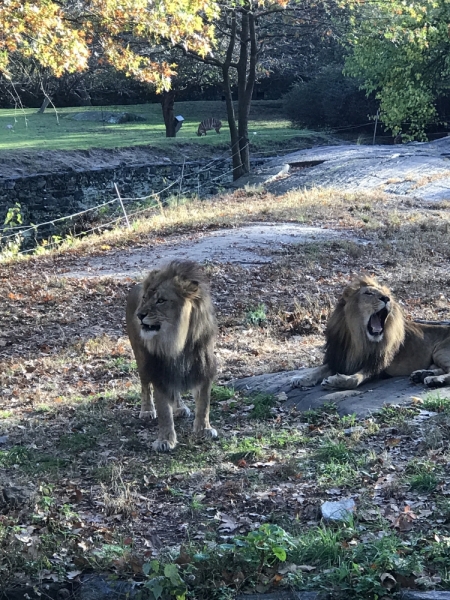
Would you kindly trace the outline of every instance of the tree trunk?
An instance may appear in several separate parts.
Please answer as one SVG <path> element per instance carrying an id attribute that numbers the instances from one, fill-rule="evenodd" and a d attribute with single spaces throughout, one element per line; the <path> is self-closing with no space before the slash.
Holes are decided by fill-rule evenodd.
<path id="1" fill-rule="evenodd" d="M 166 131 L 166 137 L 176 137 L 175 124 L 174 111 L 174 107 L 175 93 L 172 89 L 167 92 L 163 92 L 161 103 L 162 107 L 163 117 L 165 125 Z"/>
<path id="2" fill-rule="evenodd" d="M 43 114 L 50 103 L 51 100 L 49 96 L 45 96 L 40 108 L 39 107 L 38 114 Z"/>
<path id="3" fill-rule="evenodd" d="M 240 155 L 242 166 L 244 173 L 250 173 L 250 154 L 248 129 L 248 125 L 251 103 L 256 76 L 257 54 L 257 40 L 255 24 L 255 17 L 249 10 L 247 2 L 242 9 L 242 20 L 239 61 L 237 66 L 238 84 L 238 130 Z"/>
<path id="4" fill-rule="evenodd" d="M 83 84 L 74 92 L 79 96 L 80 100 L 80 106 L 92 106 L 92 103 L 90 95 L 86 88 L 84 84 Z"/>
<path id="5" fill-rule="evenodd" d="M 236 12 L 234 9 L 231 16 L 231 33 L 226 58 L 222 66 L 223 82 L 223 86 L 227 111 L 227 115 L 230 132 L 231 142 L 231 147 L 233 171 L 233 180 L 236 180 L 243 175 L 245 171 L 242 164 L 239 140 L 239 135 L 233 103 L 230 76 L 230 71 L 234 48 L 236 41 L 236 33 L 237 27 L 236 16 Z"/>

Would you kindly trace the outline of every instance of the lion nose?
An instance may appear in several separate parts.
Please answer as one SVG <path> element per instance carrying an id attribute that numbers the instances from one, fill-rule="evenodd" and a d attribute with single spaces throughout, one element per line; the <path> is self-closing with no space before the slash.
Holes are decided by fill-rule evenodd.
<path id="1" fill-rule="evenodd" d="M 380 300 L 384 302 L 385 302 L 386 305 L 390 300 L 391 299 L 387 296 L 381 296 Z"/>
<path id="2" fill-rule="evenodd" d="M 142 322 L 147 315 L 145 314 L 147 313 L 137 313 L 137 315 L 138 319 Z"/>

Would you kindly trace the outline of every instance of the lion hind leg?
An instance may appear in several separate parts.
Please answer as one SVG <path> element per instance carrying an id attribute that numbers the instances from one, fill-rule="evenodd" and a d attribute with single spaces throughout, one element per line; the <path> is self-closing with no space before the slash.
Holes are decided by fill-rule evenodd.
<path id="1" fill-rule="evenodd" d="M 194 394 L 196 406 L 193 430 L 195 435 L 199 437 L 212 438 L 218 437 L 217 430 L 211 427 L 209 420 L 210 405 L 211 383 L 208 381 L 195 390 Z"/>
<path id="2" fill-rule="evenodd" d="M 316 385 L 325 378 L 332 374 L 327 364 L 324 364 L 317 368 L 309 369 L 303 375 L 296 376 L 291 379 L 291 387 L 311 387 Z"/>
<path id="3" fill-rule="evenodd" d="M 141 387 L 141 407 L 139 417 L 141 419 L 147 419 L 145 420 L 155 419 L 157 415 L 155 407 L 153 400 L 153 392 L 152 387 L 150 383 L 143 383 Z"/>
<path id="4" fill-rule="evenodd" d="M 321 386 L 325 389 L 342 389 L 347 390 L 356 388 L 360 385 L 367 379 L 368 379 L 368 375 L 362 372 L 359 372 L 351 375 L 337 374 L 330 376 L 323 380 Z"/>
<path id="5" fill-rule="evenodd" d="M 173 414 L 174 418 L 188 418 L 192 415 L 190 410 L 185 404 L 182 399 L 180 394 L 179 393 L 176 395 L 175 404 L 175 408 L 174 406 Z"/>
<path id="6" fill-rule="evenodd" d="M 177 442 L 177 438 L 174 426 L 173 417 L 173 399 L 159 390 L 155 389 L 155 398 L 156 410 L 158 418 L 158 422 L 159 430 L 158 437 L 152 445 L 153 449 L 158 452 L 167 452 L 175 448 Z"/>
<path id="7" fill-rule="evenodd" d="M 423 382 L 427 387 L 441 387 L 450 386 L 450 350 L 448 341 L 444 340 L 438 347 L 433 354 L 433 364 L 430 368 L 434 372 L 424 377 Z"/>

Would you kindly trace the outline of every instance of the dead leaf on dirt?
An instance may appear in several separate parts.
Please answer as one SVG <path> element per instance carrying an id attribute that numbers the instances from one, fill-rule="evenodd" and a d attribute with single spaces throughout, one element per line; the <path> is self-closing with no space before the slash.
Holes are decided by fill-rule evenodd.
<path id="1" fill-rule="evenodd" d="M 69 580 L 73 580 L 74 579 L 78 576 L 82 574 L 82 571 L 78 570 L 74 570 L 72 571 L 68 571 L 66 575 Z"/>
<path id="2" fill-rule="evenodd" d="M 401 441 L 401 438 L 389 438 L 385 440 L 385 445 L 389 447 L 394 447 L 399 445 Z"/>
<path id="3" fill-rule="evenodd" d="M 224 513 L 220 513 L 220 518 L 222 522 L 218 529 L 221 531 L 226 531 L 231 532 L 236 530 L 239 526 L 238 522 L 231 516 L 228 515 Z"/>

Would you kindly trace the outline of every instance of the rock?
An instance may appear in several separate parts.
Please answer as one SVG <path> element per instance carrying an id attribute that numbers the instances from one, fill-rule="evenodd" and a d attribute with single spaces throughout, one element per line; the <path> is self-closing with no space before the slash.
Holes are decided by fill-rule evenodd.
<path id="1" fill-rule="evenodd" d="M 364 384 L 354 390 L 325 390 L 320 385 L 310 388 L 291 388 L 292 377 L 306 374 L 311 369 L 301 369 L 295 371 L 264 374 L 232 381 L 229 385 L 236 390 L 248 395 L 259 393 L 267 393 L 276 397 L 283 392 L 287 395 L 286 408 L 294 407 L 301 412 L 313 409 L 317 409 L 330 402 L 336 403 L 338 413 L 342 415 L 355 414 L 358 418 L 370 416 L 374 412 L 381 410 L 386 403 L 398 405 L 410 405 L 412 396 L 420 395 L 429 391 L 425 386 L 411 383 L 408 377 L 399 377 L 374 381 Z"/>
<path id="2" fill-rule="evenodd" d="M 127 599 L 137 598 L 140 592 L 139 588 L 135 588 L 132 583 L 125 581 L 119 581 L 112 578 L 104 577 L 97 575 L 86 575 L 81 577 L 81 583 L 77 595 L 77 600 L 117 600 L 120 598 Z"/>
<path id="3" fill-rule="evenodd" d="M 361 426 L 356 426 L 352 427 L 344 429 L 344 433 L 346 436 L 350 436 L 354 434 L 363 433 L 365 429 Z"/>
<path id="4" fill-rule="evenodd" d="M 21 486 L 7 485 L 3 486 L 0 486 L 0 514 L 6 514 L 10 511 L 18 508 L 31 501 L 34 496 L 34 489 Z"/>
<path id="5" fill-rule="evenodd" d="M 128 122 L 146 121 L 145 117 L 133 113 L 125 112 L 108 112 L 96 110 L 92 110 L 74 114 L 71 118 L 72 120 L 81 121 L 91 121 L 104 122 L 112 124 L 120 124 Z"/>
<path id="6" fill-rule="evenodd" d="M 298 592 L 292 591 L 276 591 L 276 592 L 264 594 L 241 594 L 236 596 L 236 600 L 318 600 L 324 597 L 322 593 L 311 591 L 302 591 Z"/>
<path id="7" fill-rule="evenodd" d="M 296 152 L 267 161 L 257 174 L 250 173 L 233 182 L 234 187 L 254 186 L 263 185 L 272 193 L 282 194 L 292 189 L 310 189 L 319 186 L 332 187 L 341 191 L 378 190 L 403 198 L 420 198 L 433 202 L 447 200 L 450 181 L 450 175 L 448 169 L 448 158 L 450 150 L 450 137 L 445 137 L 432 142 L 414 143 L 392 146 L 369 146 L 352 144 L 335 146 L 320 146 Z M 424 171 L 430 178 L 426 184 L 421 183 Z"/>
<path id="8" fill-rule="evenodd" d="M 355 503 L 353 499 L 349 498 L 334 502 L 328 501 L 324 502 L 321 507 L 322 516 L 324 520 L 340 521 L 344 521 L 348 520 L 356 509 Z"/>
<path id="9" fill-rule="evenodd" d="M 401 594 L 401 600 L 450 600 L 450 591 L 418 591 L 404 590 Z"/>

